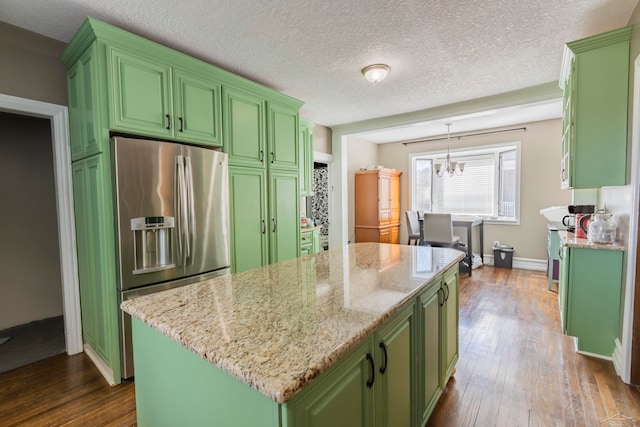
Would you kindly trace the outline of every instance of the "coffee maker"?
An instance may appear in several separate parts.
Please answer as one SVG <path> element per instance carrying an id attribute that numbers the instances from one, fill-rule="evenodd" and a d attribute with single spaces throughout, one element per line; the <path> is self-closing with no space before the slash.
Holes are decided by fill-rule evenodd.
<path id="1" fill-rule="evenodd" d="M 568 205 L 567 207 L 569 214 L 564 216 L 562 222 L 565 227 L 566 227 L 568 232 L 575 233 L 576 225 L 576 214 L 593 214 L 595 211 L 595 205 Z"/>

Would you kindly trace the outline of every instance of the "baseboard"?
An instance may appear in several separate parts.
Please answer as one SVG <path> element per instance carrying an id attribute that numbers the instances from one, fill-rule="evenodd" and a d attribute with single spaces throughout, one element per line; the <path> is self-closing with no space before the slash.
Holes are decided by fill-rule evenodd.
<path id="1" fill-rule="evenodd" d="M 529 270 L 540 271 L 547 271 L 547 260 L 542 260 L 526 258 L 514 257 L 512 263 L 512 268 Z M 494 256 L 492 255 L 484 254 L 484 265 L 494 265 Z"/>
<path id="2" fill-rule="evenodd" d="M 91 346 L 85 342 L 84 346 L 84 350 L 87 355 L 92 361 L 106 380 L 110 386 L 114 386 L 116 384 L 113 380 L 113 371 Z"/>
<path id="3" fill-rule="evenodd" d="M 574 348 L 575 352 L 582 355 L 596 358 L 609 361 L 612 361 L 612 357 L 609 357 L 584 351 L 579 350 L 579 346 L 578 339 L 577 337 L 573 337 L 574 343 Z"/>
<path id="4" fill-rule="evenodd" d="M 618 338 L 616 338 L 615 343 L 615 347 L 612 358 L 612 361 L 616 372 L 619 377 L 624 378 L 624 371 L 625 373 L 624 364 L 624 359 L 622 353 L 622 345 Z"/>

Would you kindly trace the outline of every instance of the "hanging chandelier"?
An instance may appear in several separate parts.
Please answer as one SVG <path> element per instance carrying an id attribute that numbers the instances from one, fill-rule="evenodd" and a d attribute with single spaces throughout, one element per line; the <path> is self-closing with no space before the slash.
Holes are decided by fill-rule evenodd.
<path id="1" fill-rule="evenodd" d="M 447 153 L 446 158 L 444 163 L 435 163 L 435 173 L 438 177 L 442 177 L 446 174 L 452 177 L 455 175 L 462 175 L 464 168 L 464 162 L 456 162 L 451 160 L 449 149 L 450 139 L 450 129 L 451 123 L 446 123 L 447 129 Z"/>

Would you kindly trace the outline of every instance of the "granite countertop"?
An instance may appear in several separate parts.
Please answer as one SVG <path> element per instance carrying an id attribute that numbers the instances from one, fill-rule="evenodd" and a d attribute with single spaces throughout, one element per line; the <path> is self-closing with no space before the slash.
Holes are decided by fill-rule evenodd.
<path id="1" fill-rule="evenodd" d="M 319 229 L 323 228 L 322 227 L 322 225 L 316 225 L 318 226 L 310 227 L 302 227 L 300 228 L 301 232 L 310 232 Z"/>
<path id="2" fill-rule="evenodd" d="M 592 243 L 587 239 L 581 238 L 577 238 L 574 233 L 569 232 L 561 230 L 557 231 L 563 246 L 572 248 L 595 249 L 610 250 L 614 250 L 623 251 L 627 249 L 625 246 L 617 242 L 610 244 Z"/>
<path id="3" fill-rule="evenodd" d="M 463 253 L 452 249 L 370 243 L 359 243 L 240 273 L 216 278 L 122 302 L 122 309 L 278 403 L 284 403 L 369 336 L 385 321 L 414 297 L 424 285 L 463 258 Z"/>

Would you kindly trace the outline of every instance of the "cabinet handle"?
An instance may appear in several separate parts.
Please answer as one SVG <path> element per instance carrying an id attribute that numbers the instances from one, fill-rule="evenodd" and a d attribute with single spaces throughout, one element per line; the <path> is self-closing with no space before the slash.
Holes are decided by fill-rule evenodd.
<path id="1" fill-rule="evenodd" d="M 264 151 L 262 150 L 260 150 L 259 155 L 259 159 L 262 164 L 264 161 Z"/>
<path id="2" fill-rule="evenodd" d="M 262 234 L 266 234 L 266 224 L 265 220 L 262 220 Z"/>
<path id="3" fill-rule="evenodd" d="M 380 349 L 382 349 L 383 355 L 383 363 L 379 370 L 380 374 L 384 374 L 385 373 L 387 368 L 388 356 L 386 346 L 382 340 L 379 345 Z"/>
<path id="4" fill-rule="evenodd" d="M 445 281 L 444 286 L 446 287 L 445 294 L 446 292 L 445 297 L 445 302 L 448 301 L 449 295 L 450 295 L 450 291 L 447 283 Z"/>
<path id="5" fill-rule="evenodd" d="M 166 129 L 170 130 L 171 128 L 171 116 L 168 114 L 166 114 L 167 121 L 167 125 Z"/>
<path id="6" fill-rule="evenodd" d="M 275 154 L 273 151 L 269 154 L 271 154 L 271 163 L 274 163 L 275 161 Z"/>
<path id="7" fill-rule="evenodd" d="M 375 378 L 375 370 L 373 358 L 371 354 L 367 352 L 366 356 L 366 360 L 369 361 L 370 367 L 370 371 L 371 375 L 369 379 L 367 380 L 366 385 L 369 389 L 373 386 Z"/>
<path id="8" fill-rule="evenodd" d="M 277 222 L 275 218 L 273 218 L 272 221 L 273 227 L 272 231 L 275 233 L 277 229 Z"/>
<path id="9" fill-rule="evenodd" d="M 562 248 L 559 248 L 558 251 L 558 255 L 560 260 L 563 260 L 562 252 Z"/>
<path id="10" fill-rule="evenodd" d="M 184 132 L 183 119 L 182 117 L 179 117 L 179 132 Z"/>
<path id="11" fill-rule="evenodd" d="M 444 304 L 445 303 L 444 292 L 443 288 L 439 288 L 438 291 L 438 299 L 439 305 L 441 308 Z M 442 299 L 441 297 L 442 295 Z"/>

